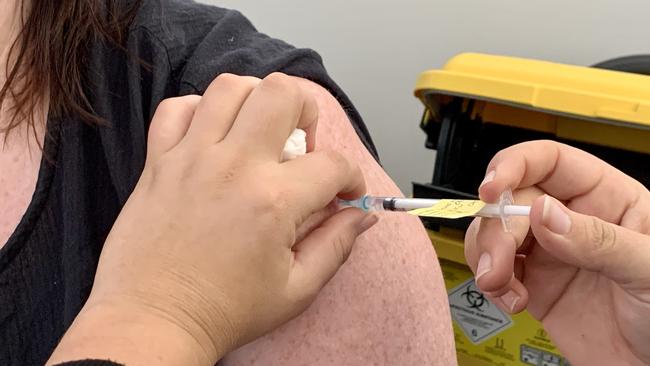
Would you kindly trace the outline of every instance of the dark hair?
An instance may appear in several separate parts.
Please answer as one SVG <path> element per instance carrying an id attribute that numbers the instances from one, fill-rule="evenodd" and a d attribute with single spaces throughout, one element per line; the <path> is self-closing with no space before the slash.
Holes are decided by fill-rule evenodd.
<path id="1" fill-rule="evenodd" d="M 9 111 L 11 115 L 7 126 L 0 126 L 0 132 L 9 132 L 22 123 L 27 123 L 33 131 L 35 123 L 33 113 L 34 108 L 43 102 L 45 97 L 49 97 L 49 116 L 56 117 L 73 114 L 90 123 L 100 123 L 101 119 L 94 112 L 84 91 L 84 67 L 90 43 L 96 40 L 111 42 L 116 46 L 123 49 L 128 26 L 134 17 L 140 2 L 135 0 L 32 0 L 30 8 L 26 9 L 24 3 L 20 7 L 20 32 L 8 52 L 5 83 L 0 90 L 0 108 L 10 97 L 11 103 Z"/>

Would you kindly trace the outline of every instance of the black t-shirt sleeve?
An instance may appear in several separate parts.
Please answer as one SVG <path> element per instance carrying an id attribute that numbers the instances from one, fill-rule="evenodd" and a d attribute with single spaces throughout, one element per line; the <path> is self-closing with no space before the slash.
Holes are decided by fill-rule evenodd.
<path id="1" fill-rule="evenodd" d="M 347 114 L 360 139 L 372 154 L 377 158 L 377 153 L 363 120 L 349 99 L 327 73 L 320 56 L 312 50 L 303 48 L 296 48 L 280 40 L 272 38 L 256 30 L 249 20 L 237 11 L 225 9 L 184 0 L 162 0 L 156 4 L 161 8 L 150 10 L 149 19 L 158 20 L 160 25 L 146 26 L 165 46 L 172 74 L 178 84 L 177 89 L 180 95 L 203 93 L 214 78 L 222 73 L 253 76 L 262 78 L 273 72 L 280 72 L 310 80 L 324 87 L 337 99 Z"/>

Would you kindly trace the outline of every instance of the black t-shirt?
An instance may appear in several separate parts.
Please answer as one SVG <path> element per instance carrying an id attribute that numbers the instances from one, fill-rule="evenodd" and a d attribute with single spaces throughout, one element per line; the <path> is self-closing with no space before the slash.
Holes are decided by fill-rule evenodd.
<path id="1" fill-rule="evenodd" d="M 150 0 L 143 3 L 129 30 L 127 45 L 128 54 L 108 44 L 98 42 L 90 47 L 86 69 L 87 83 L 85 88 L 95 112 L 108 122 L 102 126 L 94 126 L 81 122 L 76 116 L 48 121 L 43 160 L 33 198 L 18 227 L 0 252 L 0 365 L 43 365 L 89 295 L 102 245 L 120 210 L 132 191 L 144 165 L 148 124 L 159 102 L 166 97 L 202 93 L 217 75 L 224 72 L 261 77 L 275 71 L 310 79 L 325 87 L 340 101 L 362 140 L 376 157 L 376 152 L 360 117 L 347 98 L 327 74 L 318 55 L 309 49 L 298 49 L 260 33 L 238 12 L 195 3 L 187 0 Z"/>

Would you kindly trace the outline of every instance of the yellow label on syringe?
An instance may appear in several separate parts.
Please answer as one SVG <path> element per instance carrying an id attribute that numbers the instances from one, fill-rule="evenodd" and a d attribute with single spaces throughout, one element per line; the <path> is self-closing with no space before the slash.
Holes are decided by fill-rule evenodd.
<path id="1" fill-rule="evenodd" d="M 439 218 L 455 219 L 474 216 L 487 204 L 479 200 L 463 200 L 443 199 L 436 204 L 430 207 L 408 211 L 408 213 L 417 216 Z"/>

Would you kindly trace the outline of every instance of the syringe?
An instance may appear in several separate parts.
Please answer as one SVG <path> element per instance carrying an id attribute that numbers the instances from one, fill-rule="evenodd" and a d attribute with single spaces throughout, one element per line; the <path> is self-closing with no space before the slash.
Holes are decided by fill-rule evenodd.
<path id="1" fill-rule="evenodd" d="M 404 198 L 394 197 L 364 196 L 355 200 L 338 200 L 339 207 L 355 207 L 367 211 L 410 211 L 419 209 L 432 207 L 440 203 L 443 199 Z M 500 218 L 502 222 L 505 231 L 510 231 L 510 216 L 529 216 L 530 212 L 530 206 L 514 205 L 514 201 L 510 190 L 507 190 L 501 195 L 498 203 L 492 204 L 485 204 L 481 203 L 482 207 L 477 212 L 468 216 L 494 218 Z"/>

